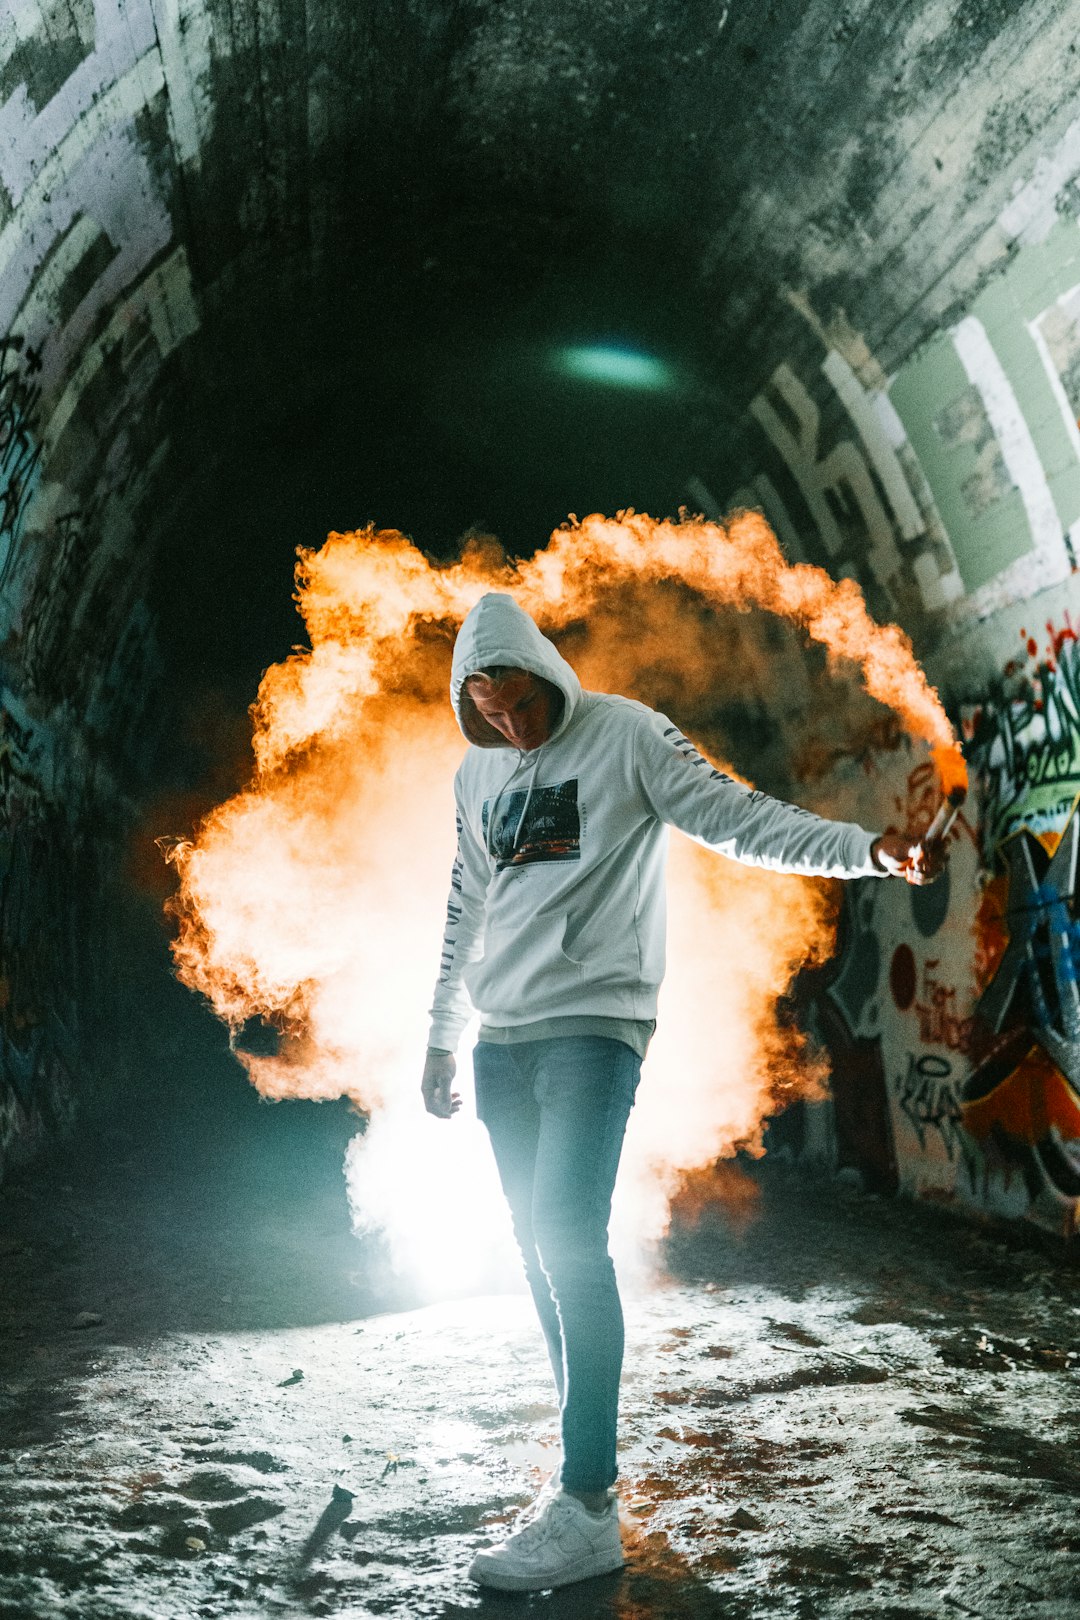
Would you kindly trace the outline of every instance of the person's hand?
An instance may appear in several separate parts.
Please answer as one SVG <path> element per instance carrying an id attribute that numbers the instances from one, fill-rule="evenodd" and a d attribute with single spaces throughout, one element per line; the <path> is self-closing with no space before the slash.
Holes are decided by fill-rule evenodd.
<path id="1" fill-rule="evenodd" d="M 877 839 L 872 848 L 872 858 L 877 866 L 890 875 L 904 878 L 908 883 L 919 886 L 931 883 L 940 876 L 947 862 L 947 848 L 943 842 L 927 843 L 908 833 L 898 834 L 886 834 Z"/>
<path id="2" fill-rule="evenodd" d="M 461 1106 L 461 1096 L 450 1088 L 456 1072 L 456 1060 L 453 1054 L 428 1050 L 426 1057 L 421 1088 L 426 1110 L 437 1117 L 449 1119 Z"/>

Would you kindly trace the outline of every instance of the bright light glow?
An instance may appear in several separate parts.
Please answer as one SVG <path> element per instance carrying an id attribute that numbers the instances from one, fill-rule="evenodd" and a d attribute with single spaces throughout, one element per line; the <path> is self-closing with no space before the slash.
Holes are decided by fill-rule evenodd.
<path id="1" fill-rule="evenodd" d="M 612 345 L 590 345 L 586 346 L 568 346 L 559 351 L 559 367 L 570 376 L 621 388 L 656 392 L 672 388 L 676 382 L 673 372 L 661 359 L 638 350 Z"/>
<path id="2" fill-rule="evenodd" d="M 359 1232 L 372 1230 L 384 1233 L 396 1271 L 426 1299 L 488 1292 L 495 1287 L 519 1285 L 521 1268 L 486 1131 L 474 1115 L 469 1041 L 465 1040 L 456 1085 L 466 1097 L 465 1107 L 452 1121 L 434 1119 L 420 1109 L 416 1055 L 400 1086 L 373 1119 L 366 1133 L 355 1138 L 347 1151 L 345 1169 L 354 1224 Z"/>

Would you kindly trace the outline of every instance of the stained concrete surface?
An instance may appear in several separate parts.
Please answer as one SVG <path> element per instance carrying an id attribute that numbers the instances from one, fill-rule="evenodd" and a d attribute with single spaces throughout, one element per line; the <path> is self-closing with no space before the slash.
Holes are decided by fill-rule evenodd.
<path id="1" fill-rule="evenodd" d="M 452 1617 L 472 1613 L 648 1620 L 701 1616 L 984 1617 L 989 1620 L 1080 1617 L 1079 1278 L 1071 1257 L 1027 1235 L 975 1229 L 939 1213 L 769 1172 L 751 1220 L 738 1226 L 718 1211 L 669 1246 L 666 1275 L 629 1298 L 621 1493 L 629 1564 L 623 1574 L 533 1599 L 480 1594 L 465 1578 L 470 1557 L 534 1491 L 555 1454 L 555 1413 L 544 1359 L 525 1297 L 511 1293 L 425 1305 L 398 1294 L 377 1255 L 348 1234 L 338 1147 L 354 1123 L 330 1110 L 250 1108 L 247 1099 L 207 1131 L 194 1114 L 151 1146 L 116 1129 L 91 1152 L 85 1139 L 0 1194 L 3 1282 L 0 1309 L 0 1614 L 10 1620 L 140 1620 L 243 1615 Z"/>

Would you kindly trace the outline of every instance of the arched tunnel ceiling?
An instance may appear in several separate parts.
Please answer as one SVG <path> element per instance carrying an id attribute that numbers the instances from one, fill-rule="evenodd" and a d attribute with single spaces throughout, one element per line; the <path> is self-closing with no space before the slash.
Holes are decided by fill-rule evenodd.
<path id="1" fill-rule="evenodd" d="M 73 559 L 37 639 L 38 689 L 62 688 L 61 631 L 80 623 L 116 643 L 165 536 L 167 593 L 202 588 L 225 533 L 256 512 L 224 576 L 230 586 L 264 572 L 256 546 L 276 522 L 278 550 L 375 515 L 438 547 L 474 519 L 498 527 L 513 548 L 533 545 L 571 507 L 762 501 L 790 549 L 860 576 L 881 616 L 900 617 L 928 647 L 941 627 L 994 610 L 995 579 L 1027 554 L 1004 541 L 991 569 L 951 557 L 945 516 L 899 488 L 896 454 L 854 448 L 859 466 L 828 488 L 828 441 L 870 410 L 889 415 L 885 382 L 1055 224 L 1078 166 L 1075 3 L 705 4 L 398 3 L 367 7 L 264 0 L 37 0 L 9 7 L 0 23 L 0 292 L 7 329 L 6 592 L 16 634 L 64 545 Z M 561 344 L 602 339 L 629 342 L 668 365 L 673 385 L 650 397 L 623 398 L 558 377 L 551 359 Z M 1013 596 L 1059 579 L 1069 559 L 1037 555 L 1013 577 Z M 112 695 L 140 685 L 135 650 Z M 825 355 L 833 363 L 824 400 L 811 395 Z"/>

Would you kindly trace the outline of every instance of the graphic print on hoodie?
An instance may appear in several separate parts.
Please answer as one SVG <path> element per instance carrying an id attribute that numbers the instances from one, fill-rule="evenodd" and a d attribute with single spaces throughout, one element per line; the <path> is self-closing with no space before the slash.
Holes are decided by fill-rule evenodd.
<path id="1" fill-rule="evenodd" d="M 482 807 L 482 827 L 486 846 L 495 862 L 496 871 L 537 862 L 580 860 L 580 821 L 578 805 L 578 783 L 576 779 L 532 789 L 516 789 L 485 800 Z M 490 824 L 494 812 L 494 829 Z"/>

